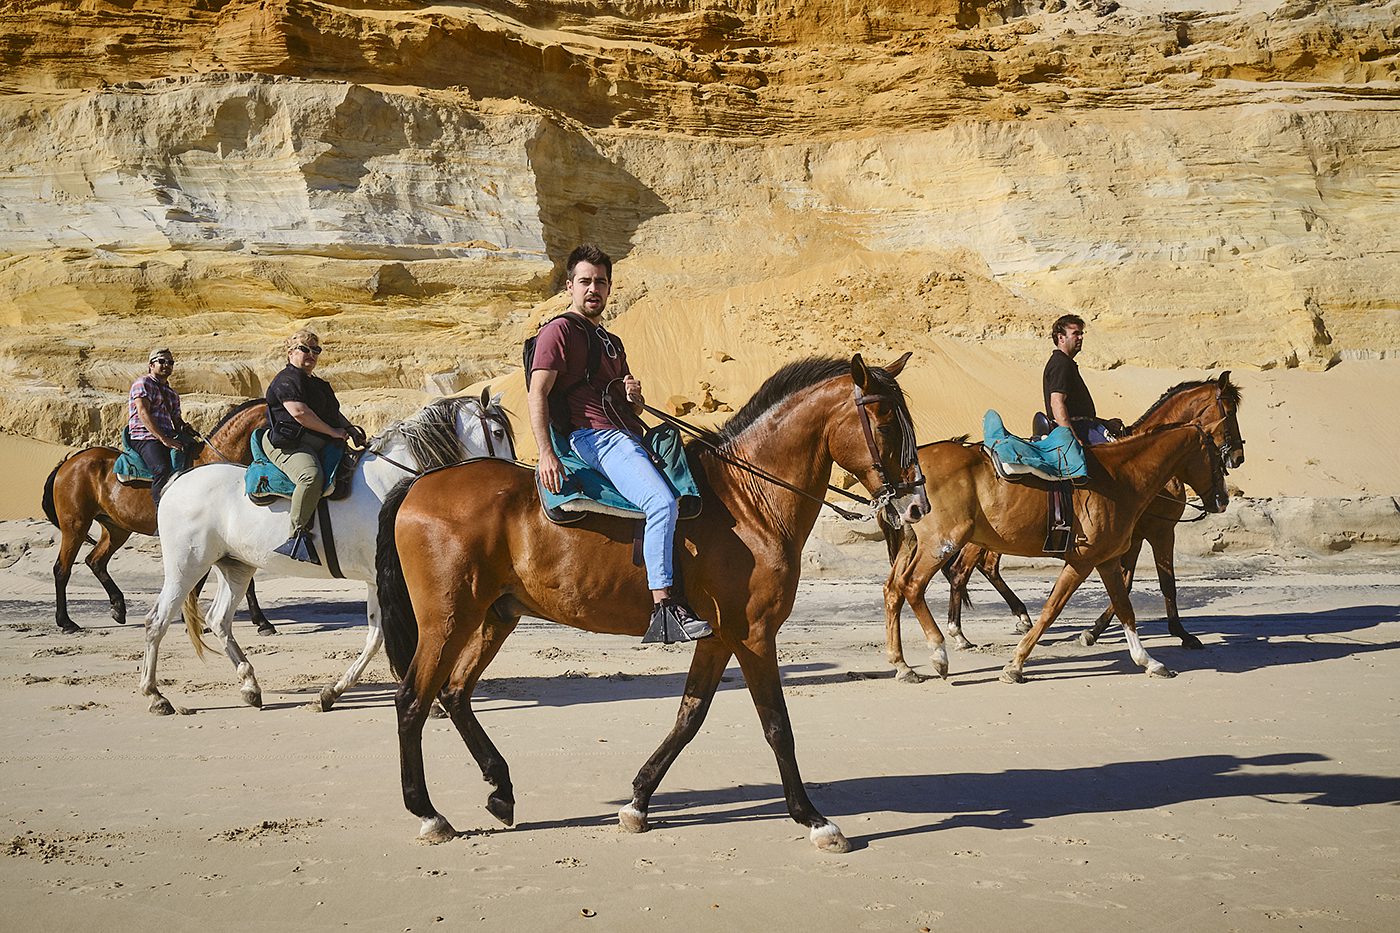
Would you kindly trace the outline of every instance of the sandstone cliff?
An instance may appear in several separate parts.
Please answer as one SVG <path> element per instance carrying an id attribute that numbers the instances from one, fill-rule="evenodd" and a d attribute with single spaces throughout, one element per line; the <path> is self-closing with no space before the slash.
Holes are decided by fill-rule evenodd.
<path id="1" fill-rule="evenodd" d="M 1179 378 L 1229 367 L 1285 402 L 1345 384 L 1400 399 L 1400 274 L 1395 245 L 1400 225 L 1400 3 L 1142 0 L 914 2 L 882 7 L 840 1 L 402 3 L 397 0 L 62 1 L 0 3 L 0 429 L 70 444 L 108 443 L 124 416 L 124 391 L 153 343 L 175 345 L 182 362 L 176 381 L 198 414 L 259 391 L 279 365 L 280 336 L 311 321 L 330 347 L 324 371 L 371 426 L 421 403 L 421 395 L 510 377 L 522 336 L 555 307 L 560 259 L 581 239 L 595 240 L 617 258 L 616 328 L 649 357 L 651 398 L 739 403 L 778 362 L 805 352 L 917 353 L 910 381 L 924 436 L 975 429 L 984 407 L 1034 408 L 1046 321 L 1069 309 L 1091 320 L 1083 363 L 1129 414 Z M 1251 428 L 1289 468 L 1265 481 L 1272 493 L 1351 495 L 1368 474 L 1314 432 L 1286 429 L 1261 406 Z M 1380 445 L 1400 452 L 1400 417 L 1378 405 Z"/>

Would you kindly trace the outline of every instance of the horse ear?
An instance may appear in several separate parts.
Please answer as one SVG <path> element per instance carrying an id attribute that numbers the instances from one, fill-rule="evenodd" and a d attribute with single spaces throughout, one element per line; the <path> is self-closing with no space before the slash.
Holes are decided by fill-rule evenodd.
<path id="1" fill-rule="evenodd" d="M 893 377 L 897 377 L 901 373 L 907 362 L 912 357 L 912 351 L 908 351 L 892 363 L 884 365 L 882 368 Z"/>
<path id="2" fill-rule="evenodd" d="M 497 393 L 490 397 L 490 407 L 500 406 L 503 398 L 503 393 Z"/>
<path id="3" fill-rule="evenodd" d="M 1227 370 L 1221 373 L 1221 375 L 1216 380 L 1218 384 L 1223 386 L 1229 384 L 1230 371 Z"/>
<path id="4" fill-rule="evenodd" d="M 862 358 L 861 354 L 857 353 L 853 355 L 851 362 L 851 372 L 852 378 L 855 384 L 864 390 L 868 384 L 869 378 L 868 370 Z"/>
<path id="5" fill-rule="evenodd" d="M 490 407 L 491 401 L 491 396 L 490 385 L 484 387 L 481 393 L 480 400 L 481 409 L 484 411 Z"/>

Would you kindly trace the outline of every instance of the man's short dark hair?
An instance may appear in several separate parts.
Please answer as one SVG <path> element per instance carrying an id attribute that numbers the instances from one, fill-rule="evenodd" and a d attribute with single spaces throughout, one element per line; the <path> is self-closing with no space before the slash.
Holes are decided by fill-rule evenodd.
<path id="1" fill-rule="evenodd" d="M 594 244 L 582 244 L 575 248 L 569 255 L 566 265 L 566 280 L 571 280 L 576 266 L 581 262 L 587 262 L 593 265 L 604 267 L 610 280 L 612 275 L 612 259 Z"/>
<path id="2" fill-rule="evenodd" d="M 1085 322 L 1080 316 L 1073 314 L 1065 314 L 1058 318 L 1054 323 L 1050 334 L 1052 342 L 1057 342 L 1058 337 L 1066 333 L 1069 325 L 1077 325 L 1083 331 L 1085 327 Z"/>

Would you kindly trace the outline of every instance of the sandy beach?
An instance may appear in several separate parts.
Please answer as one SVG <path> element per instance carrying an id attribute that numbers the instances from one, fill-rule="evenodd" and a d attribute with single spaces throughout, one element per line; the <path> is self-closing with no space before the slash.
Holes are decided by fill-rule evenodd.
<path id="1" fill-rule="evenodd" d="M 0 862 L 0 909 L 36 930 L 84 928 L 202 930 L 521 928 L 927 930 L 994 929 L 1389 930 L 1400 917 L 1400 760 L 1396 754 L 1400 573 L 1384 561 L 1291 563 L 1256 558 L 1189 562 L 1180 575 L 1183 616 L 1207 648 L 1188 652 L 1166 634 L 1155 581 L 1143 579 L 1135 595 L 1149 650 L 1180 675 L 1163 681 L 1139 674 L 1116 631 L 1087 649 L 1074 636 L 1105 604 L 1101 588 L 1087 584 L 1031 659 L 1022 687 L 996 681 L 1016 636 L 995 593 L 978 581 L 964 627 L 979 650 L 953 654 L 949 680 L 897 684 L 883 659 L 879 548 L 850 545 L 837 572 L 808 574 L 780 641 L 783 676 L 808 793 L 854 842 L 849 855 L 822 855 L 786 815 L 776 770 L 736 667 L 728 673 L 703 730 L 660 786 L 649 834 L 620 834 L 615 819 L 636 771 L 670 726 L 690 653 L 526 620 L 507 644 L 477 695 L 481 720 L 512 765 L 519 825 L 503 830 L 483 809 L 486 787 L 451 725 L 432 720 L 424 743 L 434 801 L 464 835 L 444 846 L 422 847 L 399 793 L 391 678 L 382 657 L 332 713 L 312 713 L 307 705 L 362 646 L 360 585 L 263 580 L 260 593 L 281 635 L 258 638 L 241 612 L 235 625 L 264 686 L 265 709 L 242 706 L 229 665 L 217 653 L 201 664 L 178 629 L 162 645 L 162 690 L 195 715 L 153 718 L 136 692 L 143 628 L 111 624 L 100 587 L 79 567 L 71 589 L 74 617 L 89 631 L 73 638 L 55 632 L 45 525 L 6 522 L 0 564 L 0 692 L 8 712 L 0 728 L 6 855 Z M 158 544 L 148 541 L 119 553 L 112 567 L 139 617 L 159 586 Z M 1052 579 L 1046 569 L 1022 566 L 1008 576 L 1035 612 Z M 927 671 L 927 654 L 909 617 L 904 638 L 911 662 Z"/>

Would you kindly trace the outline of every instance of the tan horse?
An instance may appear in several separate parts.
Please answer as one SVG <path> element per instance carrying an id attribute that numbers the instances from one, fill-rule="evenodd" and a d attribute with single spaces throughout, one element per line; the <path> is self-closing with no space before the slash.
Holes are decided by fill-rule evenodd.
<path id="1" fill-rule="evenodd" d="M 834 462 L 849 471 L 907 521 L 916 521 L 927 508 L 907 408 L 895 378 L 909 354 L 884 369 L 866 367 L 861 360 L 814 359 L 788 365 L 774 375 L 717 435 L 718 451 L 689 449 L 704 500 L 701 515 L 681 524 L 676 551 L 686 594 L 697 613 L 715 628 L 715 636 L 697 642 L 675 726 L 634 779 L 632 800 L 619 814 L 620 826 L 631 833 L 646 830 L 649 801 L 670 765 L 699 730 L 729 658 L 737 658 L 778 764 L 789 812 L 821 850 L 847 851 L 848 840 L 811 804 L 800 777 L 778 669 L 776 635 L 794 605 L 803 546 L 816 521 Z M 378 581 L 389 660 L 404 677 L 396 698 L 404 802 L 421 821 L 420 840 L 444 842 L 456 833 L 431 804 L 424 774 L 421 733 L 433 698 L 439 696 L 491 787 L 486 810 L 510 826 L 515 802 L 507 764 L 470 709 L 473 688 L 523 613 L 590 631 L 641 637 L 648 627 L 651 604 L 642 570 L 633 564 L 633 522 L 593 515 L 586 527 L 558 527 L 542 514 L 533 471 L 507 463 L 483 460 L 431 473 L 392 493 L 381 514 Z M 773 485 L 739 464 L 739 460 L 796 488 Z"/>
<path id="2" fill-rule="evenodd" d="M 42 504 L 45 515 L 60 531 L 60 544 L 53 570 L 56 594 L 56 624 L 63 633 L 83 631 L 68 615 L 66 589 L 73 565 L 84 542 L 92 543 L 88 533 L 94 521 L 101 527 L 100 537 L 84 561 L 109 594 L 112 618 L 119 624 L 126 624 L 126 601 L 107 570 L 108 561 L 132 534 L 156 535 L 156 509 L 148 486 L 132 487 L 118 481 L 112 469 L 121 452 L 111 447 L 90 447 L 68 456 L 56 466 L 45 482 Z M 252 461 L 249 441 L 252 431 L 267 424 L 265 401 L 261 398 L 244 401 L 231 410 L 207 436 L 206 443 L 192 465 L 228 461 L 246 465 Z M 260 634 L 276 634 L 276 630 L 263 615 L 249 586 L 248 607 Z"/>
<path id="3" fill-rule="evenodd" d="M 1228 502 L 1222 459 L 1214 439 L 1195 423 L 1165 427 L 1090 449 L 1090 482 L 1074 491 L 1075 535 L 1062 570 L 1036 623 L 1018 644 L 1014 658 L 1003 670 L 1001 680 L 1022 683 L 1025 658 L 1091 570 L 1097 569 L 1125 631 L 1132 659 L 1154 676 L 1174 676 L 1166 667 L 1149 656 L 1139 638 L 1121 567 L 1121 557 L 1129 547 L 1133 529 L 1169 479 L 1178 478 L 1200 495 L 1208 511 L 1223 511 Z M 1046 498 L 1044 491 L 1001 481 L 982 447 L 947 440 L 920 448 L 920 461 L 931 489 L 937 490 L 928 518 L 906 531 L 885 586 L 887 630 L 891 645 L 897 645 L 899 608 L 906 599 L 914 607 L 934 649 L 935 668 L 947 666 L 943 638 L 922 597 L 932 577 L 968 543 L 996 552 L 1041 557 L 1045 534 Z"/>
<path id="4" fill-rule="evenodd" d="M 1227 468 L 1236 469 L 1244 463 L 1244 444 L 1236 416 L 1242 397 L 1239 387 L 1230 382 L 1228 370 L 1215 379 L 1181 383 L 1166 391 L 1128 430 L 1129 434 L 1146 432 L 1167 424 L 1192 422 L 1209 427 Z M 1185 511 L 1185 489 L 1174 478 L 1144 512 L 1133 529 L 1131 543 L 1122 560 L 1129 592 L 1143 541 L 1151 543 L 1167 613 L 1169 630 L 1188 648 L 1201 648 L 1201 640 L 1184 629 L 1177 612 L 1174 567 L 1175 529 Z M 974 570 L 981 573 L 997 589 L 1018 621 L 1017 631 L 1024 634 L 1032 627 L 1025 605 L 1000 576 L 1000 554 L 970 543 L 942 568 L 950 583 L 948 637 L 957 649 L 974 649 L 961 630 L 961 609 L 967 601 L 966 584 Z M 916 587 L 909 597 L 910 605 L 924 630 L 933 655 L 933 668 L 939 676 L 946 676 L 948 663 L 942 635 L 924 602 L 924 590 Z M 896 594 L 892 627 L 887 632 L 887 655 L 901 682 L 921 682 L 924 678 L 905 664 L 898 621 L 900 594 Z M 1093 645 L 1115 615 L 1111 605 L 1081 637 L 1084 645 Z M 887 536 L 898 537 L 903 533 L 897 529 L 886 529 Z"/>

